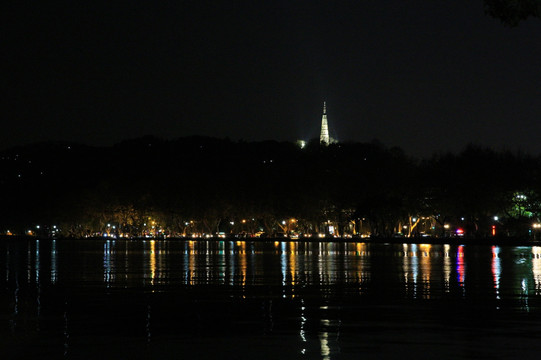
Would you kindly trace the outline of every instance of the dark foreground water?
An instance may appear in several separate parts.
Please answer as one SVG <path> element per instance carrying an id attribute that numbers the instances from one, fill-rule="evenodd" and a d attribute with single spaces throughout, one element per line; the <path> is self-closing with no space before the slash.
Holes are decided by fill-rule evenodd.
<path id="1" fill-rule="evenodd" d="M 0 242 L 0 358 L 137 359 L 321 359 L 442 358 L 446 359 L 541 358 L 541 247 L 481 246 L 296 242 L 192 241 L 19 240 Z"/>

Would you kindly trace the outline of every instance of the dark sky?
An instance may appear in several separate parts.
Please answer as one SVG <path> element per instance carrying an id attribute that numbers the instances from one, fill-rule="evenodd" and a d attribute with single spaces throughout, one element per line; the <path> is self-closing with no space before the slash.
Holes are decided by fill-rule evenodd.
<path id="1" fill-rule="evenodd" d="M 331 134 L 341 140 L 370 141 L 376 137 L 388 146 L 400 146 L 413 155 L 425 156 L 439 150 L 460 150 L 469 142 L 493 147 L 541 153 L 541 20 L 532 18 L 511 29 L 484 14 L 482 0 L 424 1 L 383 0 L 363 1 L 147 1 L 77 1 L 15 2 L 1 7 L 3 78 L 1 148 L 43 140 L 68 140 L 103 146 L 149 133 L 170 139 L 194 134 L 250 140 L 291 140 L 318 137 L 323 99 L 327 101 Z"/>

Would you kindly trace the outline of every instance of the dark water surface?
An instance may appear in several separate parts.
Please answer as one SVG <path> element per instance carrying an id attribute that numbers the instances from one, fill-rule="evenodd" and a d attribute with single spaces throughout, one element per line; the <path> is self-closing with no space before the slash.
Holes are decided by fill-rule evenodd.
<path id="1" fill-rule="evenodd" d="M 2 358 L 130 359 L 135 358 L 171 359 L 316 359 L 442 358 L 446 359 L 541 358 L 541 247 L 479 246 L 354 243 L 146 240 L 20 240 L 0 242 L 0 346 Z"/>

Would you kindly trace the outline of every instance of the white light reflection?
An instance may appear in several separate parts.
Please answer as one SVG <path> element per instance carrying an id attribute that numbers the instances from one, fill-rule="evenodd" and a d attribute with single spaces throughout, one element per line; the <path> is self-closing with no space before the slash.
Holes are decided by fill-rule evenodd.
<path id="1" fill-rule="evenodd" d="M 496 246 L 492 246 L 492 263 L 491 267 L 492 271 L 494 286 L 496 297 L 496 299 L 500 300 L 500 288 L 501 266 L 501 260 L 499 256 L 500 251 L 500 247 Z"/>
<path id="2" fill-rule="evenodd" d="M 35 275 L 36 283 L 39 284 L 40 278 L 40 244 L 39 240 L 36 240 L 35 260 Z"/>
<path id="3" fill-rule="evenodd" d="M 56 284 L 57 280 L 57 248 L 56 239 L 52 239 L 51 259 L 51 282 L 52 284 Z"/>
<path id="4" fill-rule="evenodd" d="M 419 261 L 417 255 L 417 244 L 403 244 L 403 250 L 404 256 L 403 263 L 404 283 L 407 293 L 411 289 L 413 298 L 417 298 L 417 286 L 419 267 Z M 411 251 L 409 251 L 410 245 L 411 247 Z"/>
<path id="5" fill-rule="evenodd" d="M 103 257 L 104 279 L 104 281 L 107 285 L 108 288 L 110 286 L 111 276 L 111 257 L 110 240 L 106 240 L 105 244 L 104 242 Z"/>
<path id="6" fill-rule="evenodd" d="M 325 360 L 331 360 L 331 354 L 335 354 L 339 352 L 340 330 L 341 322 L 340 318 L 329 319 L 328 315 L 329 306 L 320 306 L 320 311 L 322 311 L 322 316 L 326 318 L 320 318 L 320 325 L 319 338 L 320 342 L 321 358 Z M 335 308 L 332 310 L 338 310 L 339 313 L 340 308 Z"/>
<path id="7" fill-rule="evenodd" d="M 280 246 L 281 250 L 280 254 L 280 258 L 282 277 L 282 288 L 283 298 L 287 297 L 286 296 L 287 270 L 287 247 L 286 249 L 287 243 L 285 242 L 281 242 Z"/>
<path id="8" fill-rule="evenodd" d="M 124 253 L 124 278 L 127 284 L 128 279 L 129 269 L 129 258 L 128 254 L 130 253 L 128 248 L 130 242 L 126 241 L 125 243 L 124 241 L 125 246 Z"/>
<path id="9" fill-rule="evenodd" d="M 413 285 L 414 283 L 413 292 L 413 299 L 417 298 L 417 285 L 418 281 L 419 265 L 419 261 L 417 255 L 417 244 L 412 244 L 411 247 L 411 270 L 413 274 Z"/>
<path id="10" fill-rule="evenodd" d="M 235 265 L 236 261 L 236 257 L 234 251 L 234 243 L 231 241 L 228 242 L 230 248 L 229 255 L 229 271 L 230 275 L 229 280 L 229 285 L 233 286 L 235 283 L 236 269 Z"/>
<path id="11" fill-rule="evenodd" d="M 535 288 L 535 295 L 541 295 L 541 247 L 539 246 L 533 246 L 532 249 L 532 271 Z"/>
<path id="12" fill-rule="evenodd" d="M 450 281 L 452 269 L 450 254 L 450 245 L 445 243 L 444 248 L 443 270 L 444 282 L 444 291 L 447 293 L 451 292 L 450 291 Z"/>
<path id="13" fill-rule="evenodd" d="M 305 300 L 301 299 L 301 320 L 299 334 L 302 344 L 300 353 L 304 355 L 306 352 L 306 346 L 307 340 L 305 330 L 304 328 L 306 323 L 306 319 L 304 311 L 305 311 L 304 301 Z"/>
<path id="14" fill-rule="evenodd" d="M 41 299 L 40 276 L 40 244 L 39 240 L 36 240 L 35 264 L 35 274 L 37 291 L 36 298 L 37 311 L 36 328 L 37 331 L 40 331 L 40 325 L 39 321 L 41 310 Z"/>
<path id="15" fill-rule="evenodd" d="M 523 302 L 523 309 L 527 312 L 529 312 L 529 301 L 528 286 L 527 279 L 525 278 L 523 278 L 521 284 L 521 288 L 522 292 L 521 295 Z"/>
<path id="16" fill-rule="evenodd" d="M 211 266 L 211 259 L 209 241 L 207 240 L 208 241 L 204 241 L 205 251 L 205 281 L 206 283 L 210 282 L 211 276 L 210 270 Z"/>
<path id="17" fill-rule="evenodd" d="M 325 284 L 327 269 L 323 266 L 326 265 L 326 260 L 324 252 L 325 252 L 324 248 L 324 243 L 319 242 L 318 247 L 318 262 L 317 260 L 318 266 L 318 270 L 319 284 L 321 285 Z"/>
<path id="18" fill-rule="evenodd" d="M 184 285 L 187 285 L 189 281 L 189 255 L 188 242 L 184 242 L 183 265 L 183 281 Z"/>
<path id="19" fill-rule="evenodd" d="M 226 284 L 226 260 L 224 248 L 224 242 L 222 239 L 218 244 L 218 248 L 219 268 L 219 279 L 218 279 L 220 284 Z"/>

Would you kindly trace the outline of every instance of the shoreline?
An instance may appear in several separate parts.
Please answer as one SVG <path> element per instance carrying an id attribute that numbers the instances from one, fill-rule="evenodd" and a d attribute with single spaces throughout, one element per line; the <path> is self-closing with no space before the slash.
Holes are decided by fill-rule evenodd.
<path id="1" fill-rule="evenodd" d="M 230 237 L 222 238 L 218 237 L 202 238 L 183 237 L 153 238 L 134 237 L 130 238 L 93 237 L 83 238 L 61 237 L 54 238 L 23 235 L 0 235 L 0 241 L 18 241 L 39 240 L 50 241 L 54 240 L 69 241 L 91 241 L 116 240 L 139 241 L 153 240 L 158 241 L 220 241 L 235 242 L 239 241 L 252 242 L 302 242 L 325 243 L 357 243 L 380 244 L 419 244 L 442 245 L 457 245 L 512 246 L 541 246 L 541 239 L 537 239 L 513 237 L 475 238 L 459 237 L 445 238 L 425 237 L 421 238 L 417 237 L 391 238 L 372 238 L 368 237 L 364 238 L 357 237 L 347 238 L 299 238 L 295 239 L 270 237 L 264 238 L 251 237 L 245 238 Z"/>

